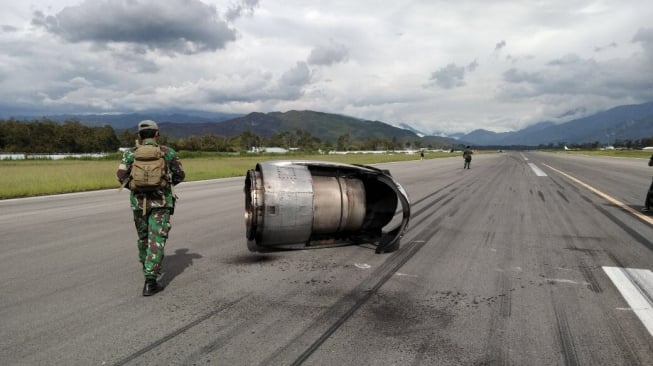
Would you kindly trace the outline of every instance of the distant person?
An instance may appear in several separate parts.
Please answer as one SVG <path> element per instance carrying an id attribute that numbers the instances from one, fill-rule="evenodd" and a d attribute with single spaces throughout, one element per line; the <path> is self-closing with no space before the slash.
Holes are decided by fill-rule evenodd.
<path id="1" fill-rule="evenodd" d="M 646 196 L 644 208 L 641 210 L 644 212 L 651 212 L 653 201 L 653 181 L 650 186 Z M 648 165 L 649 167 L 653 165 L 653 155 L 652 155 L 649 160 Z"/>
<path id="2" fill-rule="evenodd" d="M 473 151 L 471 150 L 470 146 L 466 146 L 466 147 L 463 152 L 464 164 L 464 169 L 470 169 L 470 166 L 472 158 Z"/>
<path id="3" fill-rule="evenodd" d="M 123 186 L 130 189 L 130 199 L 133 217 L 138 237 L 137 246 L 145 282 L 143 289 L 143 296 L 150 296 L 162 290 L 163 286 L 156 281 L 161 272 L 165 244 L 171 227 L 170 218 L 174 212 L 176 197 L 173 187 L 184 180 L 185 174 L 176 152 L 172 148 L 158 144 L 159 132 L 157 123 L 148 119 L 138 123 L 138 139 L 135 147 L 130 149 L 124 153 L 116 174 Z"/>
<path id="4" fill-rule="evenodd" d="M 423 149 L 420 153 L 420 160 L 423 160 L 424 158 L 424 153 Z"/>

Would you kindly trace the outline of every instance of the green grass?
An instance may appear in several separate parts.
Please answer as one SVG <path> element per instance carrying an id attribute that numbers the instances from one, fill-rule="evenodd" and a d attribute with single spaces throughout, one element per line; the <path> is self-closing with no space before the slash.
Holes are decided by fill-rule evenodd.
<path id="1" fill-rule="evenodd" d="M 0 199 L 16 198 L 114 188 L 120 188 L 115 175 L 120 159 L 120 154 L 113 154 L 106 158 L 99 159 L 33 160 L 0 160 Z M 268 160 L 316 160 L 338 162 L 352 164 L 370 164 L 399 161 L 418 160 L 420 154 L 358 154 L 338 155 L 272 154 L 257 155 L 191 152 L 180 152 L 180 158 L 187 176 L 185 181 L 191 181 L 240 176 L 244 176 L 249 169 L 253 169 L 257 162 Z M 573 151 L 555 151 L 566 154 L 579 154 L 649 159 L 653 152 L 637 150 L 575 150 Z M 456 156 L 460 154 L 426 152 L 425 159 Z M 477 151 L 477 153 L 486 153 L 486 151 Z"/>
<path id="2" fill-rule="evenodd" d="M 0 161 L 0 199 L 4 199 L 75 192 L 113 188 L 120 188 L 115 174 L 120 160 L 120 155 L 112 155 L 112 159 L 100 159 L 30 160 Z M 294 154 L 282 155 L 236 155 L 212 153 L 197 153 L 181 152 L 180 156 L 186 175 L 186 181 L 191 181 L 240 176 L 244 176 L 248 170 L 254 168 L 257 162 L 268 160 L 322 160 L 354 164 L 368 164 L 419 159 L 419 154 L 361 154 L 339 155 L 298 155 Z M 452 155 L 448 153 L 427 153 L 425 158 L 447 157 Z"/>
<path id="3" fill-rule="evenodd" d="M 568 154 L 580 154 L 594 156 L 620 157 L 631 158 L 644 158 L 649 159 L 653 153 L 653 151 L 631 150 L 568 150 L 566 151 L 558 150 L 554 152 Z"/>

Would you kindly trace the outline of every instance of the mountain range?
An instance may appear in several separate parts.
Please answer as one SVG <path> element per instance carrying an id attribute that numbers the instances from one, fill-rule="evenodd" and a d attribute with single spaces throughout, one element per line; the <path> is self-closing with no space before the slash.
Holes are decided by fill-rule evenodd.
<path id="1" fill-rule="evenodd" d="M 551 122 L 541 122 L 518 131 L 500 133 L 479 129 L 466 134 L 456 134 L 449 137 L 435 136 L 421 132 L 404 122 L 396 126 L 379 121 L 371 121 L 338 114 L 333 114 L 314 111 L 296 111 L 260 113 L 255 112 L 245 115 L 203 112 L 79 115 L 58 115 L 45 117 L 55 121 L 76 120 L 88 125 L 110 125 L 117 130 L 134 130 L 139 120 L 152 119 L 157 121 L 166 135 L 176 138 L 183 138 L 208 134 L 223 136 L 233 136 L 249 131 L 258 136 L 267 137 L 286 131 L 304 130 L 322 140 L 335 142 L 341 135 L 348 134 L 351 140 L 365 140 L 373 138 L 392 139 L 402 142 L 422 141 L 423 146 L 447 147 L 463 145 L 486 146 L 533 146 L 553 144 L 576 144 L 589 143 L 612 144 L 618 140 L 634 140 L 653 137 L 653 102 L 641 104 L 620 106 L 582 118 L 559 124 Z"/>
<path id="2" fill-rule="evenodd" d="M 467 141 L 475 145 L 510 146 L 534 146 L 552 144 L 577 144 L 598 142 L 602 144 L 612 144 L 619 140 L 636 140 L 644 138 L 653 137 L 653 101 L 644 104 L 620 106 L 586 117 L 559 124 L 551 122 L 541 122 L 515 132 L 497 133 L 480 129 L 464 135 L 460 136 L 461 140 Z"/>

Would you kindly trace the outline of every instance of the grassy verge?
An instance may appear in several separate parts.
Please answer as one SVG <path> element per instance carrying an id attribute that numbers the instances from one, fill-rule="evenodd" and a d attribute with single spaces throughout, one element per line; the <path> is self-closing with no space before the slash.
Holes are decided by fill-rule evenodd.
<path id="1" fill-rule="evenodd" d="M 32 160 L 0 161 L 0 199 L 24 197 L 114 188 L 119 187 L 115 174 L 120 160 L 120 155 L 113 155 L 107 159 L 83 160 Z M 187 176 L 186 181 L 191 181 L 240 176 L 245 175 L 247 170 L 254 168 L 257 162 L 276 159 L 291 160 L 321 160 L 357 164 L 368 164 L 419 159 L 419 154 L 362 154 L 340 155 L 231 155 L 211 153 L 187 153 L 181 152 L 180 157 Z M 427 153 L 425 158 L 433 158 L 453 155 L 447 153 Z"/>
<path id="2" fill-rule="evenodd" d="M 14 161 L 0 160 L 0 199 L 14 198 L 76 192 L 119 187 L 115 174 L 120 160 L 120 154 L 113 154 L 105 159 L 35 160 L 18 160 Z M 226 154 L 181 152 L 180 157 L 187 176 L 186 181 L 191 181 L 240 176 L 245 175 L 246 171 L 255 167 L 257 162 L 268 160 L 319 160 L 355 164 L 370 164 L 399 161 L 418 160 L 420 154 L 359 154 L 337 155 L 298 155 L 294 154 L 282 155 L 232 155 Z M 608 150 L 603 151 L 556 151 L 560 153 L 637 158 L 649 158 L 653 152 L 647 151 Z M 424 155 L 426 159 L 456 156 L 461 154 L 439 153 L 428 152 Z"/>
<path id="3" fill-rule="evenodd" d="M 653 151 L 631 150 L 566 150 L 568 151 L 557 150 L 556 153 L 571 154 L 580 154 L 594 156 L 618 157 L 633 158 L 644 158 L 649 159 L 653 153 Z"/>

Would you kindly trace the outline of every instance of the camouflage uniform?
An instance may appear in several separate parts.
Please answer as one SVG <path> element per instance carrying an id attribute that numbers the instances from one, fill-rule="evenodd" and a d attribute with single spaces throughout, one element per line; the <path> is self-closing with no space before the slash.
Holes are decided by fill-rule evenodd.
<path id="1" fill-rule="evenodd" d="M 168 169 L 171 175 L 172 184 L 158 191 L 152 192 L 131 192 L 130 199 L 136 229 L 138 237 L 137 245 L 139 252 L 139 259 L 143 266 L 143 274 L 146 279 L 155 279 L 160 275 L 162 261 L 164 257 L 164 249 L 170 228 L 170 217 L 174 212 L 176 197 L 173 191 L 173 187 L 184 180 L 185 174 L 175 151 L 171 148 L 161 145 L 161 150 L 167 163 Z M 129 177 L 134 158 L 135 147 L 124 153 L 120 165 L 116 174 L 120 182 L 125 184 Z M 145 139 L 142 144 L 156 145 L 156 139 Z"/>
<path id="2" fill-rule="evenodd" d="M 465 162 L 464 165 L 464 169 L 469 169 L 471 163 L 473 151 L 471 150 L 469 146 L 467 146 L 467 147 L 463 152 L 463 157 Z"/>
<path id="3" fill-rule="evenodd" d="M 651 212 L 653 203 L 653 182 L 652 182 L 647 193 L 644 206 L 643 211 L 647 212 Z M 649 166 L 653 166 L 653 155 L 652 155 L 649 160 L 648 165 Z"/>

